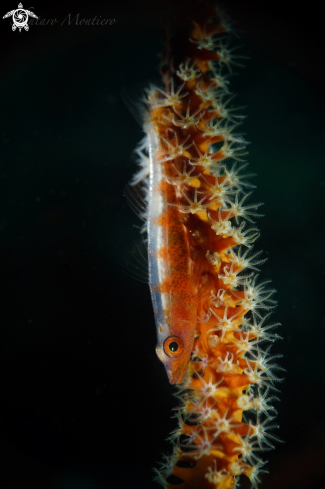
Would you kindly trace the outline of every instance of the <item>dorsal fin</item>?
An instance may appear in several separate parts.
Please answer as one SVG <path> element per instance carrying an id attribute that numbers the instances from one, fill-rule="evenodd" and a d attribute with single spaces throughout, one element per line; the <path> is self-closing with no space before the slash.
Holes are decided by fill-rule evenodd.
<path id="1" fill-rule="evenodd" d="M 146 118 L 147 109 L 145 105 L 145 98 L 146 89 L 151 85 L 161 85 L 160 79 L 155 81 L 157 82 L 147 80 L 146 82 L 142 82 L 130 87 L 122 87 L 121 93 L 123 101 L 133 116 L 136 121 L 137 121 L 142 127 Z"/>
<path id="2" fill-rule="evenodd" d="M 146 194 L 142 184 L 134 186 L 127 184 L 124 188 L 124 194 L 130 207 L 135 213 L 138 217 L 144 221 L 146 221 L 147 205 L 145 201 Z"/>
<path id="3" fill-rule="evenodd" d="M 122 271 L 132 278 L 141 282 L 145 283 L 149 283 L 148 274 L 148 266 L 147 249 L 146 244 L 143 240 L 135 240 L 125 247 L 122 253 L 119 253 L 119 266 Z"/>

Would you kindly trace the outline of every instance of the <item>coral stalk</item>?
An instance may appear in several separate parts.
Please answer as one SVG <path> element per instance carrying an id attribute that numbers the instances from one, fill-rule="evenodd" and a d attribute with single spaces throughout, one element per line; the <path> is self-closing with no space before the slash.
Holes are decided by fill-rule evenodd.
<path id="1" fill-rule="evenodd" d="M 149 279 L 156 320 L 158 340 L 157 353 L 165 365 L 170 382 L 178 384 L 178 395 L 182 405 L 175 411 L 179 426 L 170 436 L 174 447 L 156 478 L 168 489 L 178 483 L 180 488 L 193 489 L 213 488 L 226 489 L 236 487 L 240 475 L 245 474 L 256 488 L 265 463 L 259 458 L 259 451 L 273 448 L 274 409 L 271 404 L 278 379 L 274 372 L 277 355 L 269 356 L 270 347 L 262 349 L 262 343 L 272 345 L 277 336 L 267 322 L 270 310 L 275 307 L 274 290 L 267 287 L 268 281 L 259 282 L 256 272 L 263 261 L 259 252 L 252 252 L 253 245 L 259 234 L 253 222 L 260 204 L 248 204 L 251 186 L 242 172 L 245 167 L 246 143 L 242 136 L 234 132 L 243 118 L 232 105 L 229 80 L 225 71 L 232 72 L 234 66 L 241 66 L 243 57 L 228 45 L 228 39 L 233 33 L 232 25 L 221 11 L 207 2 L 194 11 L 190 3 L 180 26 L 176 16 L 170 23 L 161 69 L 165 88 L 151 87 L 147 90 L 144 129 L 147 135 L 137 150 L 140 160 L 140 169 L 133 182 L 144 189 L 145 194 L 149 260 Z"/>

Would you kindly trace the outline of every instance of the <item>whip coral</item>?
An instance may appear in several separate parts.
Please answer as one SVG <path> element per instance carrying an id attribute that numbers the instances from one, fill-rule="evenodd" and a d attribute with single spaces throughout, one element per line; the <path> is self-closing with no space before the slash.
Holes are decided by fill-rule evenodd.
<path id="1" fill-rule="evenodd" d="M 165 458 L 161 471 L 157 471 L 157 480 L 168 489 L 176 484 L 185 489 L 219 488 L 224 489 L 236 487 L 240 475 L 245 474 L 256 488 L 265 463 L 260 458 L 260 451 L 271 449 L 276 438 L 270 431 L 275 428 L 273 401 L 276 382 L 280 380 L 275 373 L 277 355 L 269 356 L 270 345 L 263 349 L 262 344 L 272 344 L 277 337 L 267 319 L 275 303 L 268 281 L 260 282 L 256 273 L 264 260 L 252 249 L 259 232 L 253 223 L 261 204 L 248 204 L 252 186 L 247 180 L 250 175 L 243 173 L 245 167 L 246 143 L 242 135 L 235 132 L 243 117 L 233 105 L 228 74 L 236 66 L 242 66 L 243 57 L 228 45 L 228 37 L 234 33 L 232 24 L 221 11 L 207 2 L 194 11 L 190 5 L 183 15 L 181 25 L 177 24 L 177 15 L 171 18 L 162 60 L 161 72 L 165 85 L 164 89 L 152 86 L 145 92 L 144 127 L 146 136 L 137 149 L 140 167 L 131 184 L 141 187 L 140 196 L 144 194 L 146 229 L 148 238 L 149 280 L 155 315 L 158 339 L 157 354 L 165 366 L 170 382 L 179 386 L 177 395 L 181 403 L 176 412 L 178 426 L 170 437 L 173 444 L 173 453 Z"/>

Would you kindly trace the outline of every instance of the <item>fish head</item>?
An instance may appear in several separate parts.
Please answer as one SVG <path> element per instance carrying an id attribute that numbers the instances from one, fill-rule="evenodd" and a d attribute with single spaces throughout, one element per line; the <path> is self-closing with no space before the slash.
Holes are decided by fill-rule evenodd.
<path id="1" fill-rule="evenodd" d="M 195 324 L 193 324 L 194 318 L 191 320 L 184 319 L 179 321 L 172 321 L 169 327 L 167 322 L 159 323 L 157 329 L 158 343 L 156 348 L 156 352 L 158 357 L 164 365 L 170 384 L 177 384 L 181 383 L 187 370 L 190 359 L 193 346 L 196 317 L 195 318 Z"/>

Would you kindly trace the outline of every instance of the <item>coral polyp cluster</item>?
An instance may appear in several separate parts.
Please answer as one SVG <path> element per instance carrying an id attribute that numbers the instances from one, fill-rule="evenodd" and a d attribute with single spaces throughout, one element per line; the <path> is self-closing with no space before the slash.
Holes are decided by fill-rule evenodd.
<path id="1" fill-rule="evenodd" d="M 159 239 L 165 245 L 154 250 L 149 246 L 149 254 L 161 263 L 159 270 L 168 270 L 155 287 L 155 293 L 167 294 L 172 305 L 177 301 L 177 293 L 184 283 L 175 279 L 180 268 L 185 269 L 190 286 L 187 291 L 192 310 L 195 303 L 195 322 L 193 334 L 174 342 L 174 356 L 181 344 L 188 342 L 192 348 L 185 375 L 178 366 L 178 377 L 173 377 L 173 364 L 167 359 L 173 355 L 163 350 L 163 343 L 157 348 L 159 357 L 169 362 L 166 367 L 171 383 L 179 383 L 177 396 L 181 403 L 176 412 L 178 426 L 172 434 L 173 452 L 167 457 L 156 479 L 167 488 L 201 489 L 206 488 L 230 489 L 236 487 L 240 475 L 245 474 L 256 488 L 265 463 L 260 457 L 260 451 L 272 448 L 275 410 L 272 405 L 277 390 L 276 355 L 270 355 L 270 348 L 277 337 L 267 320 L 275 302 L 267 281 L 259 281 L 257 274 L 258 268 L 264 261 L 252 247 L 259 234 L 252 220 L 258 216 L 259 204 L 248 204 L 252 186 L 243 172 L 245 168 L 246 142 L 236 131 L 243 118 L 233 106 L 228 74 L 236 66 L 241 66 L 243 57 L 229 47 L 227 36 L 232 34 L 232 25 L 219 10 L 207 4 L 194 13 L 189 9 L 178 29 L 172 22 L 161 69 L 166 88 L 150 87 L 147 91 L 145 128 L 149 143 L 139 147 L 140 169 L 133 182 L 142 184 L 150 205 L 151 192 L 156 191 L 155 201 L 167 204 L 158 217 L 153 217 L 150 206 L 146 217 L 151 225 L 160 229 Z M 168 246 L 172 247 L 177 240 L 177 233 L 182 233 L 183 259 L 168 254 Z M 160 180 L 155 183 L 152 177 L 154 165 L 159 168 Z M 167 326 L 172 321 L 163 307 Z M 158 336 L 164 330 L 158 320 Z"/>

